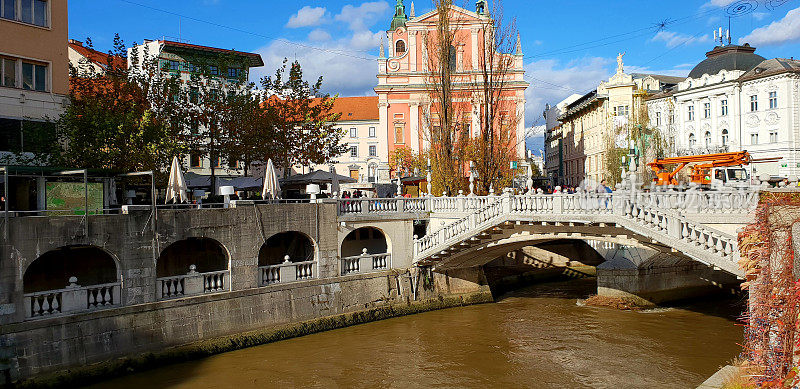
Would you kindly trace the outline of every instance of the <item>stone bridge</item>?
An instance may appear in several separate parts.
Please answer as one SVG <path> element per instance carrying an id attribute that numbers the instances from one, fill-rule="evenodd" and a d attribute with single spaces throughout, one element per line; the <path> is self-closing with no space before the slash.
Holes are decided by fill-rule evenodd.
<path id="1" fill-rule="evenodd" d="M 538 243 L 566 239 L 604 241 L 627 246 L 645 246 L 660 252 L 686 258 L 739 277 L 744 276 L 737 263 L 739 256 L 735 230 L 751 221 L 758 197 L 758 191 L 734 191 L 642 192 L 619 191 L 612 194 L 583 193 L 546 195 L 542 194 L 513 195 L 509 191 L 500 196 L 433 197 L 417 199 L 375 199 L 339 200 L 339 220 L 350 221 L 380 218 L 420 218 L 424 215 L 433 223 L 425 235 L 414 240 L 413 256 L 415 265 L 430 266 L 439 270 L 479 266 L 509 252 Z"/>

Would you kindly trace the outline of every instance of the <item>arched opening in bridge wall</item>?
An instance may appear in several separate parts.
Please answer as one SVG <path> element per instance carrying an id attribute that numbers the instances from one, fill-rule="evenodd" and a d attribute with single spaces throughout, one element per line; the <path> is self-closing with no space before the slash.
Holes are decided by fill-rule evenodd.
<path id="1" fill-rule="evenodd" d="M 27 318 L 34 318 L 88 310 L 119 305 L 121 288 L 120 273 L 117 261 L 112 255 L 99 247 L 87 245 L 72 245 L 49 251 L 41 255 L 28 266 L 23 275 L 23 310 Z"/>
<path id="2" fill-rule="evenodd" d="M 383 231 L 374 227 L 361 227 L 350 232 L 342 241 L 340 250 L 341 260 L 341 275 L 364 272 L 383 270 L 391 267 L 391 255 L 390 251 L 391 247 L 390 243 Z"/>
<path id="3" fill-rule="evenodd" d="M 76 277 L 75 284 L 83 286 L 113 283 L 118 281 L 118 271 L 116 262 L 113 257 L 101 248 L 94 246 L 66 246 L 44 253 L 28 266 L 23 277 L 23 287 L 24 293 L 30 293 L 51 290 L 62 289 L 70 285 L 70 277 Z"/>
<path id="4" fill-rule="evenodd" d="M 204 273 L 228 270 L 228 256 L 227 251 L 222 244 L 213 239 L 207 238 L 199 238 L 191 237 L 173 243 L 164 249 L 158 259 L 156 272 L 158 278 L 181 275 L 184 275 L 190 272 L 194 265 L 194 271 L 198 273 Z"/>
<path id="5" fill-rule="evenodd" d="M 315 253 L 316 246 L 313 240 L 305 234 L 295 231 L 289 231 L 276 234 L 267 239 L 260 249 L 258 254 L 259 282 L 261 286 L 283 282 L 289 282 L 313 278 L 317 275 L 317 266 Z M 286 260 L 288 255 L 288 263 Z"/>
<path id="6" fill-rule="evenodd" d="M 373 227 L 361 227 L 350 232 L 344 239 L 341 246 L 341 257 L 349 257 L 363 254 L 363 249 L 367 249 L 366 254 L 380 254 L 387 253 L 389 248 L 387 239 L 382 231 Z"/>
<path id="7" fill-rule="evenodd" d="M 229 257 L 227 249 L 220 243 L 214 239 L 199 237 L 190 237 L 173 243 L 166 247 L 161 253 L 158 259 L 156 269 L 156 298 L 161 299 L 166 299 L 208 293 L 222 292 L 230 290 Z"/>
<path id="8" fill-rule="evenodd" d="M 277 265 L 283 263 L 288 254 L 290 262 L 300 262 L 313 261 L 315 258 L 315 246 L 313 241 L 306 235 L 300 232 L 293 231 L 279 233 L 272 236 L 261 246 L 258 256 L 258 262 L 259 266 L 264 266 Z"/>

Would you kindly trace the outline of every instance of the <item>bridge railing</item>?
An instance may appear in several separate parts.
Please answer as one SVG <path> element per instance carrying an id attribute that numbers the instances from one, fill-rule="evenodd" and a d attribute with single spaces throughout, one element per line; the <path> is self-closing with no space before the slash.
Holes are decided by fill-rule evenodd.
<path id="1" fill-rule="evenodd" d="M 418 198 L 378 198 L 338 199 L 339 216 L 354 216 L 371 214 L 423 213 L 454 215 L 466 215 L 480 211 L 505 196 L 510 195 L 516 208 L 538 206 L 545 203 L 554 212 L 572 213 L 576 212 L 595 213 L 611 212 L 615 198 L 633 199 L 638 203 L 653 208 L 679 211 L 687 213 L 733 214 L 748 213 L 755 209 L 758 199 L 758 191 L 727 190 L 723 191 L 698 191 L 634 192 L 620 191 L 612 193 L 603 193 L 585 192 L 570 194 L 534 194 L 512 195 L 508 192 L 502 196 L 491 195 L 487 196 L 424 197 Z"/>
<path id="2" fill-rule="evenodd" d="M 288 261 L 277 265 L 258 266 L 259 278 L 259 285 L 264 286 L 279 283 L 284 283 L 313 278 L 315 278 L 317 271 L 317 261 L 311 261 L 291 262 Z"/>
<path id="3" fill-rule="evenodd" d="M 637 203 L 660 209 L 680 210 L 689 213 L 717 213 L 722 214 L 731 213 L 750 212 L 756 208 L 758 201 L 759 191 L 730 190 L 728 191 L 697 191 L 675 192 L 636 192 L 635 197 Z"/>
<path id="4" fill-rule="evenodd" d="M 195 265 L 191 265 L 190 270 L 187 274 L 162 277 L 156 278 L 157 298 L 162 300 L 197 295 L 207 293 L 212 293 L 225 291 L 230 289 L 230 271 L 226 269 L 217 271 L 197 273 Z"/>
<path id="5" fill-rule="evenodd" d="M 391 267 L 391 253 L 367 254 L 365 249 L 364 249 L 365 251 L 360 255 L 345 257 L 341 258 L 341 274 L 344 275 L 356 273 L 364 273 L 374 271 L 384 270 Z"/>
<path id="6" fill-rule="evenodd" d="M 662 233 L 673 239 L 709 253 L 717 255 L 728 261 L 730 266 L 727 270 L 739 268 L 736 262 L 738 258 L 738 245 L 737 238 L 716 229 L 688 219 L 672 211 L 654 208 L 642 203 L 626 201 L 624 208 L 624 216 L 658 233 Z"/>
<path id="7" fill-rule="evenodd" d="M 120 292 L 121 286 L 119 282 L 86 286 L 71 286 L 61 289 L 27 293 L 23 295 L 26 318 L 39 318 L 90 310 L 114 307 L 121 305 Z"/>

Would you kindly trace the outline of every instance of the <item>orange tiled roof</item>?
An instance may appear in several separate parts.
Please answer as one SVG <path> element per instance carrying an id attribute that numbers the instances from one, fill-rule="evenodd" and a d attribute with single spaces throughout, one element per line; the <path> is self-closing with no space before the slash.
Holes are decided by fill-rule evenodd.
<path id="1" fill-rule="evenodd" d="M 105 69 L 107 67 L 109 54 L 85 47 L 81 44 L 69 42 L 69 47 L 73 49 L 88 60 L 100 66 Z M 126 68 L 128 63 L 122 58 L 117 56 L 113 56 L 112 61 L 114 67 L 119 68 Z"/>
<path id="2" fill-rule="evenodd" d="M 379 120 L 378 97 L 376 96 L 365 96 L 363 97 L 337 97 L 334 102 L 332 112 L 341 114 L 339 121 Z"/>

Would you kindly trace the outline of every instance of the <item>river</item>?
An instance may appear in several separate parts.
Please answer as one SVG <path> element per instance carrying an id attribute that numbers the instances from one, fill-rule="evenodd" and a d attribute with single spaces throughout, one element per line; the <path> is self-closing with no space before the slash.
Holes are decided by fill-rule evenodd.
<path id="1" fill-rule="evenodd" d="M 94 388 L 211 388 L 330 387 L 339 388 L 362 387 L 412 388 L 423 387 L 643 388 L 694 388 L 739 353 L 743 329 L 734 321 L 743 307 L 736 299 L 710 299 L 673 307 L 634 312 L 584 306 L 581 301 L 596 289 L 593 279 L 533 285 L 505 295 L 495 303 L 441 310 L 365 324 L 226 353 L 196 361 L 172 365 L 104 382 Z"/>

